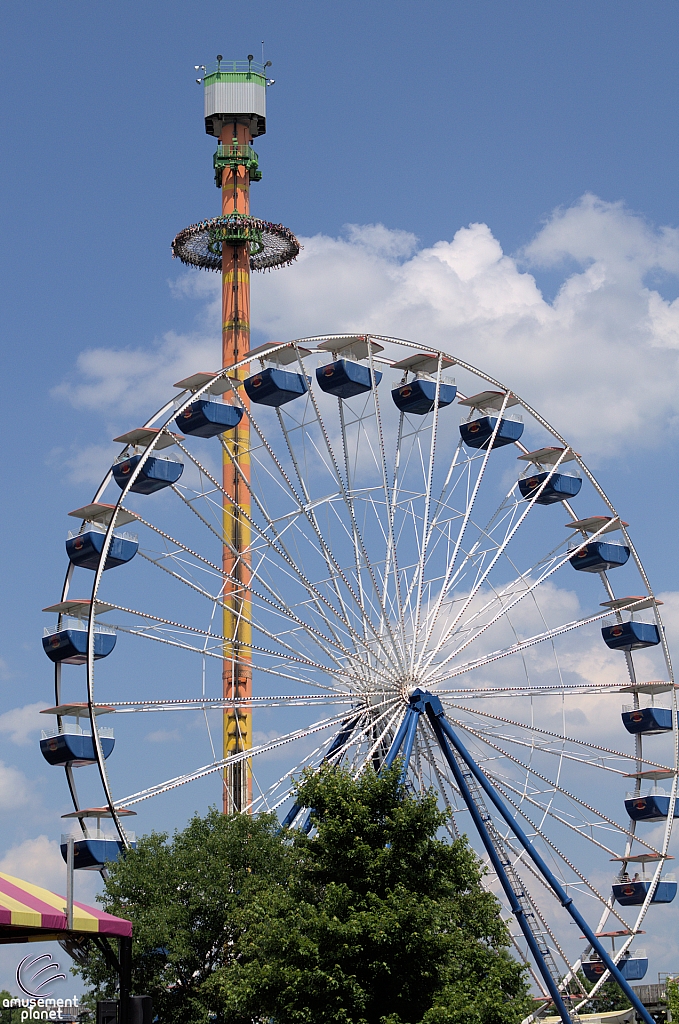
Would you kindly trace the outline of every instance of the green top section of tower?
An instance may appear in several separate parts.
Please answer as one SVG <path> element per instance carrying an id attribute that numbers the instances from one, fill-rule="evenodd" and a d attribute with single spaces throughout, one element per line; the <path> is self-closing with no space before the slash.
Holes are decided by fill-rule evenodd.
<path id="1" fill-rule="evenodd" d="M 204 109 L 206 133 L 219 138 L 225 125 L 239 123 L 247 125 L 253 138 L 263 135 L 266 130 L 266 92 L 267 84 L 266 69 L 269 65 L 261 65 L 253 60 L 237 61 L 218 59 L 214 67 L 206 70 L 203 80 L 205 104 Z"/>

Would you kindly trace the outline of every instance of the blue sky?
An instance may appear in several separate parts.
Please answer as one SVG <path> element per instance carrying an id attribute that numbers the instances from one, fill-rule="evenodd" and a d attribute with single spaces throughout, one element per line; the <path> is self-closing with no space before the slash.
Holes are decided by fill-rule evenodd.
<path id="1" fill-rule="evenodd" d="M 51 699 L 51 673 L 40 647 L 43 606 L 56 600 L 64 568 L 65 513 L 89 500 L 113 450 L 109 441 L 169 394 L 172 381 L 214 357 L 218 323 L 215 278 L 188 273 L 170 259 L 170 240 L 182 226 L 219 212 L 194 65 L 265 50 L 276 83 L 268 92 L 268 134 L 256 143 L 264 179 L 252 189 L 253 213 L 287 224 L 305 243 L 297 266 L 256 280 L 253 289 L 254 342 L 360 328 L 441 344 L 514 387 L 578 446 L 626 517 L 656 591 L 667 595 L 668 628 L 678 634 L 676 484 L 679 239 L 676 207 L 678 6 L 665 2 L 430 2 L 205 2 L 198 4 L 29 3 L 4 7 L 0 31 L 2 135 L 2 295 L 5 461 L 0 733 L 0 868 L 59 887 L 61 868 L 53 853 L 67 794 L 38 754 L 35 705 Z M 194 809 L 189 797 L 158 811 L 146 824 L 173 827 Z M 657 969 L 679 968 L 679 947 L 674 936 Z M 10 982 L 12 955 L 0 955 L 0 987 Z M 151 741 L 142 755 L 150 761 L 162 744 Z M 92 878 L 81 881 L 83 898 L 94 895 Z M 205 789 L 200 807 L 219 795 Z"/>

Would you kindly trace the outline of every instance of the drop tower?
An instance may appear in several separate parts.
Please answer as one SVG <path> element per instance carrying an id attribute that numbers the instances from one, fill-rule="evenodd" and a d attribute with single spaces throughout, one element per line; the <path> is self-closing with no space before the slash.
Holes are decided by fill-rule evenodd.
<path id="1" fill-rule="evenodd" d="M 204 75 L 196 81 L 204 86 L 204 121 L 206 133 L 219 141 L 213 157 L 215 184 L 221 191 L 221 215 L 187 227 L 172 242 L 173 255 L 186 264 L 222 273 L 222 368 L 244 359 L 250 350 L 250 271 L 273 269 L 291 263 L 301 248 L 294 235 L 282 226 L 250 215 L 250 183 L 262 180 L 258 156 L 251 144 L 266 132 L 266 93 L 273 81 L 266 76 L 271 63 L 258 64 L 250 54 L 246 61 L 227 60 L 218 54 L 214 68 L 196 67 Z M 251 576 L 250 477 L 250 430 L 247 395 L 240 393 L 247 412 L 236 429 L 222 435 L 223 457 L 222 519 L 223 523 L 223 622 L 224 656 L 222 676 L 223 697 L 235 703 L 224 710 L 223 731 L 224 758 L 252 748 L 252 720 L 249 699 L 252 694 L 252 653 L 250 583 Z M 246 758 L 227 767 L 224 776 L 224 810 L 227 814 L 247 810 L 252 800 L 251 764 Z M 244 364 L 236 373 L 241 380 L 249 376 L 249 364 Z"/>

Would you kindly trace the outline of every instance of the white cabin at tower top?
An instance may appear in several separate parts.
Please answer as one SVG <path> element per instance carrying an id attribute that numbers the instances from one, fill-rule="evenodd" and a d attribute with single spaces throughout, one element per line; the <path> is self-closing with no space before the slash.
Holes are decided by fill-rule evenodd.
<path id="1" fill-rule="evenodd" d="M 204 75 L 204 112 L 206 133 L 219 138 L 225 125 L 235 120 L 248 126 L 252 139 L 266 132 L 266 95 L 267 79 L 265 66 L 253 61 L 234 61 L 221 59 Z"/>

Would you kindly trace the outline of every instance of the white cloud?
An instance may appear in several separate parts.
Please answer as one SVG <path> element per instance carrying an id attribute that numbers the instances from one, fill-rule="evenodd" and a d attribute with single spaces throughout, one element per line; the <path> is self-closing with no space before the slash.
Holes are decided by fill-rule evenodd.
<path id="1" fill-rule="evenodd" d="M 26 880 L 57 892 L 63 891 L 65 887 L 65 864 L 61 855 L 58 842 L 51 840 L 44 834 L 32 839 L 28 839 L 8 850 L 0 860 L 0 871 Z"/>
<path id="2" fill-rule="evenodd" d="M 181 742 L 181 735 L 178 729 L 170 730 L 158 729 L 147 734 L 146 739 L 148 742 L 159 743 L 174 743 Z"/>
<path id="3" fill-rule="evenodd" d="M 8 850 L 0 860 L 0 871 L 41 886 L 59 894 L 66 893 L 66 866 L 60 851 L 59 843 L 43 834 L 32 839 L 28 839 Z M 80 871 L 75 873 L 75 900 L 93 905 L 96 893 L 101 886 L 101 879 L 97 873 Z"/>
<path id="4" fill-rule="evenodd" d="M 17 768 L 0 760 L 0 811 L 22 809 L 24 810 L 34 804 L 34 796 L 31 784 L 24 774 Z"/>
<path id="5" fill-rule="evenodd" d="M 40 714 L 40 710 L 48 706 L 45 702 L 38 702 L 9 710 L 0 715 L 0 735 L 7 735 L 12 743 L 23 746 L 29 745 L 32 741 L 32 734 L 45 727 L 49 724 Z"/>
<path id="6" fill-rule="evenodd" d="M 75 408 L 101 412 L 109 416 L 113 410 L 122 430 L 126 426 L 128 418 L 142 414 L 149 415 L 174 395 L 173 383 L 198 369 L 209 370 L 218 368 L 219 348 L 216 340 L 199 334 L 181 335 L 169 331 L 160 342 L 141 349 L 89 349 L 80 354 L 76 363 L 77 379 L 63 382 L 54 389 L 52 395 L 67 399 Z"/>
<path id="7" fill-rule="evenodd" d="M 279 273 L 253 276 L 253 325 L 274 341 L 331 331 L 370 330 L 439 346 L 473 363 L 511 386 L 579 446 L 587 458 L 609 452 L 620 440 L 651 445 L 679 416 L 679 390 L 676 385 L 679 344 L 679 299 L 669 303 L 648 282 L 658 275 L 679 275 L 679 231 L 669 228 L 656 229 L 618 203 L 608 203 L 586 194 L 572 208 L 556 210 L 516 260 L 504 254 L 488 226 L 475 223 L 458 231 L 452 241 L 443 240 L 418 251 L 415 236 L 379 225 L 349 225 L 339 239 L 320 235 L 304 239 L 304 249 L 294 266 Z M 189 272 L 173 284 L 174 295 L 200 298 L 202 331 L 188 335 L 168 334 L 153 346 L 131 350 L 93 349 L 80 354 L 77 381 L 63 382 L 54 392 L 81 408 L 128 416 L 149 412 L 172 394 L 172 383 L 188 372 L 215 366 L 218 358 L 219 276 Z M 563 267 L 564 282 L 553 303 L 544 300 L 529 267 Z"/>

